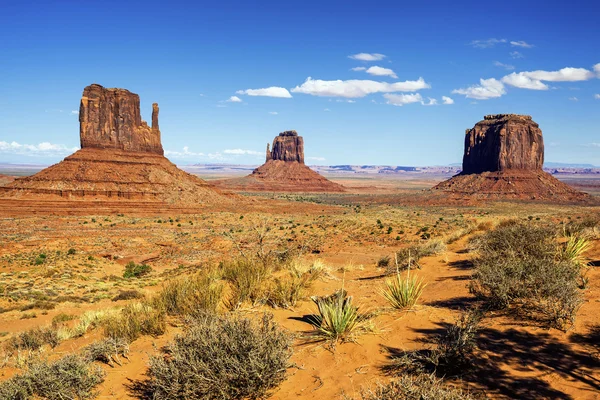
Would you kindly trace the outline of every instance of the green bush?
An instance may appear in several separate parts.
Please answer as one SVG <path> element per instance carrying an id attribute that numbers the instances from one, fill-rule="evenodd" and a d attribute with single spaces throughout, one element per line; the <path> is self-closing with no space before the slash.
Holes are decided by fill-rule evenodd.
<path id="1" fill-rule="evenodd" d="M 578 309 L 582 301 L 582 295 L 578 287 L 578 281 L 581 275 L 581 266 L 576 259 L 565 257 L 564 252 L 557 244 L 555 232 L 549 229 L 521 223 L 510 222 L 502 224 L 497 228 L 474 240 L 472 246 L 478 255 L 474 260 L 476 271 L 470 286 L 471 292 L 485 300 L 489 307 L 511 310 L 521 315 L 544 321 L 555 327 L 563 329 L 573 324 Z"/>
<path id="2" fill-rule="evenodd" d="M 152 271 L 151 267 L 145 264 L 138 265 L 133 262 L 129 262 L 126 266 L 123 275 L 124 278 L 138 278 L 147 275 Z"/>
<path id="3" fill-rule="evenodd" d="M 208 400 L 237 399 L 257 399 L 264 398 L 284 380 L 292 350 L 291 337 L 279 329 L 270 316 L 265 315 L 258 323 L 238 316 L 218 316 L 208 313 L 191 320 L 184 334 L 177 337 L 165 350 L 166 354 L 151 358 L 148 373 L 150 380 L 148 387 L 150 397 L 156 400 L 169 399 L 204 399 Z"/>

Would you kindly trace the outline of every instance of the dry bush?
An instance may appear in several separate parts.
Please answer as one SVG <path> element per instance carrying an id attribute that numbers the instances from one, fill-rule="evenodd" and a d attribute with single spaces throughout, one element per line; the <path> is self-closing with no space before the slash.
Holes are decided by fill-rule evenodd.
<path id="1" fill-rule="evenodd" d="M 231 296 L 227 303 L 231 309 L 235 309 L 245 302 L 249 302 L 253 305 L 264 301 L 267 283 L 272 274 L 271 266 L 259 260 L 242 258 L 231 261 L 220 263 L 224 279 L 228 281 L 231 285 Z"/>
<path id="2" fill-rule="evenodd" d="M 142 293 L 136 290 L 124 290 L 126 291 L 121 291 L 115 296 L 111 299 L 113 302 L 122 300 L 126 300 L 141 299 L 145 297 Z"/>
<path id="3" fill-rule="evenodd" d="M 132 342 L 142 335 L 148 335 L 157 336 L 163 334 L 166 330 L 166 315 L 164 311 L 153 307 L 145 303 L 134 303 L 128 305 L 122 309 L 120 313 L 110 315 L 101 322 L 104 329 L 105 336 L 114 339 L 123 339 L 128 342 Z"/>
<path id="4" fill-rule="evenodd" d="M 474 239 L 473 246 L 479 255 L 474 260 L 476 271 L 470 286 L 471 292 L 485 300 L 488 306 L 498 309 L 509 309 L 521 315 L 544 321 L 557 328 L 564 329 L 573 323 L 578 309 L 582 301 L 582 296 L 577 284 L 581 274 L 581 265 L 565 257 L 562 249 L 557 245 L 556 236 L 553 230 L 532 225 L 512 222 L 499 225 L 497 229 Z"/>
<path id="5" fill-rule="evenodd" d="M 473 400 L 477 399 L 467 392 L 449 385 L 445 384 L 443 380 L 429 374 L 418 374 L 416 375 L 406 375 L 392 381 L 386 385 L 379 384 L 375 389 L 368 389 L 361 391 L 361 400 L 441 400 Z"/>
<path id="6" fill-rule="evenodd" d="M 257 322 L 235 315 L 221 316 L 207 313 L 190 321 L 185 333 L 177 338 L 166 347 L 165 354 L 151 358 L 148 373 L 150 380 L 148 387 L 151 398 L 158 400 L 167 399 L 259 399 L 265 397 L 285 379 L 286 370 L 289 366 L 289 359 L 292 353 L 292 341 L 290 336 L 279 329 L 270 316 L 266 315 Z"/>
<path id="7" fill-rule="evenodd" d="M 188 315 L 192 316 L 199 312 L 206 311 L 211 311 L 216 312 L 222 302 L 223 292 L 223 284 L 219 280 L 219 276 L 213 271 L 203 271 L 195 275 L 184 277 L 166 282 L 162 289 L 153 300 L 152 303 L 157 307 L 165 310 L 167 314 L 182 316 Z"/>
<path id="8" fill-rule="evenodd" d="M 442 239 L 433 239 L 424 243 L 415 245 L 402 249 L 395 253 L 394 258 L 394 262 L 389 265 L 385 271 L 389 274 L 395 273 L 401 270 L 416 268 L 421 268 L 419 262 L 422 257 L 443 254 L 447 249 L 446 245 Z"/>
<path id="9" fill-rule="evenodd" d="M 68 355 L 52 363 L 39 360 L 30 364 L 25 372 L 17 375 L 6 381 L 0 383 L 0 399 L 23 400 L 41 398 L 51 400 L 78 399 L 82 400 L 97 397 L 94 388 L 104 381 L 104 371 L 78 355 Z"/>
<path id="10" fill-rule="evenodd" d="M 120 356 L 127 358 L 129 351 L 129 346 L 126 340 L 121 338 L 111 338 L 109 337 L 93 343 L 87 346 L 83 350 L 83 355 L 88 362 L 99 361 L 110 365 L 114 363 L 121 365 Z"/>
<path id="11" fill-rule="evenodd" d="M 292 264 L 286 272 L 285 276 L 274 279 L 266 295 L 267 302 L 274 307 L 281 307 L 286 308 L 295 306 L 298 301 L 305 298 L 307 290 L 311 287 L 313 283 L 323 275 L 323 270 L 318 268 L 313 268 L 315 264 L 306 270 L 296 264 Z"/>
<path id="12" fill-rule="evenodd" d="M 10 338 L 5 345 L 5 351 L 9 354 L 13 354 L 22 351 L 36 351 L 48 343 L 52 348 L 57 347 L 60 341 L 56 330 L 48 327 L 44 328 L 37 327 L 21 333 L 18 335 Z"/>

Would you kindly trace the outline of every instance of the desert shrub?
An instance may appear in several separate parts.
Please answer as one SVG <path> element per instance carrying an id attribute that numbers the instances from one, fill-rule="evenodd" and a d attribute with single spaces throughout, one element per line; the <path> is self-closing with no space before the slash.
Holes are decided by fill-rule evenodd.
<path id="1" fill-rule="evenodd" d="M 244 258 L 239 258 L 232 261 L 221 263 L 220 267 L 223 273 L 223 277 L 231 284 L 231 297 L 228 301 L 229 307 L 233 309 L 245 302 L 249 302 L 255 304 L 264 301 L 266 286 L 267 281 L 271 275 L 272 271 L 269 265 L 261 261 Z"/>
<path id="2" fill-rule="evenodd" d="M 404 279 L 399 272 L 394 277 L 387 279 L 384 284 L 384 289 L 382 290 L 382 294 L 395 309 L 410 309 L 416 304 L 422 293 L 426 285 L 421 278 L 420 280 L 415 276 L 411 277 L 409 272 Z"/>
<path id="3" fill-rule="evenodd" d="M 480 309 L 474 309 L 462 313 L 456 322 L 446 327 L 444 331 L 433 339 L 434 347 L 430 349 L 410 351 L 392 357 L 391 363 L 383 368 L 389 372 L 419 374 L 428 373 L 433 373 L 443 376 L 452 376 L 462 374 L 473 366 L 474 353 L 477 348 L 476 336 L 483 314 Z"/>
<path id="4" fill-rule="evenodd" d="M 124 271 L 123 276 L 125 278 L 138 278 L 147 275 L 152 271 L 151 267 L 145 264 L 136 264 L 132 261 L 127 264 Z"/>
<path id="5" fill-rule="evenodd" d="M 555 233 L 549 229 L 527 224 L 507 223 L 473 241 L 473 246 L 479 255 L 474 260 L 476 271 L 470 286 L 471 292 L 486 301 L 488 306 L 500 309 L 509 309 L 520 314 L 547 322 L 553 326 L 563 329 L 573 323 L 578 309 L 582 301 L 582 296 L 577 284 L 581 274 L 581 266 L 563 256 L 564 252 L 557 246 Z"/>
<path id="6" fill-rule="evenodd" d="M 387 271 L 389 273 L 394 273 L 400 270 L 415 268 L 421 268 L 419 262 L 421 258 L 434 255 L 442 254 L 447 250 L 446 245 L 442 239 L 433 239 L 421 244 L 414 245 L 402 249 L 395 253 L 394 258 L 394 263 L 388 266 Z"/>
<path id="7" fill-rule="evenodd" d="M 136 290 L 124 290 L 126 291 L 121 291 L 115 296 L 111 299 L 113 302 L 122 300 L 126 300 L 139 299 L 146 297 L 142 293 Z"/>
<path id="8" fill-rule="evenodd" d="M 204 310 L 216 312 L 221 303 L 223 295 L 223 284 L 218 280 L 218 276 L 212 271 L 202 272 L 196 275 L 184 277 L 166 282 L 162 289 L 153 300 L 154 305 L 165 310 L 168 315 L 193 315 Z"/>
<path id="9" fill-rule="evenodd" d="M 388 256 L 382 256 L 377 262 L 377 267 L 382 268 L 387 268 L 390 264 L 391 258 Z"/>
<path id="10" fill-rule="evenodd" d="M 266 301 L 274 307 L 281 307 L 286 308 L 295 306 L 297 302 L 305 297 L 306 292 L 312 285 L 314 281 L 320 278 L 324 271 L 312 267 L 306 270 L 304 270 L 292 265 L 284 277 L 275 278 L 266 294 Z"/>
<path id="11" fill-rule="evenodd" d="M 375 389 L 367 389 L 361 391 L 361 400 L 429 400 L 474 400 L 475 398 L 470 394 L 458 388 L 445 384 L 443 380 L 429 374 L 419 374 L 415 375 L 406 375 L 385 385 L 378 384 Z"/>
<path id="12" fill-rule="evenodd" d="M 72 255 L 76 254 L 76 250 L 73 248 L 71 248 L 67 251 L 67 255 Z"/>
<path id="13" fill-rule="evenodd" d="M 83 355 L 85 359 L 91 362 L 94 361 L 99 361 L 111 365 L 111 363 L 115 363 L 121 366 L 120 356 L 127 358 L 129 351 L 129 346 L 126 340 L 121 338 L 111 338 L 109 337 L 93 343 L 87 346 L 83 350 Z"/>
<path id="14" fill-rule="evenodd" d="M 129 342 L 133 341 L 143 334 L 148 335 L 157 336 L 163 334 L 166 330 L 166 324 L 165 313 L 163 310 L 156 308 L 144 303 L 134 303 L 126 306 L 120 313 L 114 314 L 103 320 L 101 323 L 104 329 L 104 334 L 108 337 L 114 339 L 123 339 Z"/>
<path id="15" fill-rule="evenodd" d="M 59 326 L 64 324 L 64 323 L 75 319 L 77 317 L 74 315 L 63 313 L 61 313 L 52 318 L 52 327 L 55 328 Z"/>
<path id="16" fill-rule="evenodd" d="M 0 383 L 0 399 L 22 400 L 41 398 L 51 400 L 78 399 L 82 400 L 97 397 L 94 388 L 104 381 L 104 371 L 78 355 L 68 355 L 52 363 L 39 360 L 30 364 L 25 372 L 17 375 L 6 381 Z"/>
<path id="17" fill-rule="evenodd" d="M 331 295 L 322 297 L 313 296 L 311 299 L 317 306 L 318 314 L 310 317 L 310 322 L 315 329 L 309 337 L 319 340 L 327 340 L 333 343 L 353 341 L 357 335 L 364 333 L 370 330 L 369 321 L 371 315 L 359 312 L 359 307 L 352 303 L 353 298 L 347 296 L 347 292 L 342 288 Z"/>
<path id="18" fill-rule="evenodd" d="M 264 315 L 261 320 L 256 322 L 237 316 L 218 316 L 207 313 L 192 320 L 184 334 L 175 338 L 174 342 L 167 346 L 165 355 L 151 357 L 148 373 L 150 377 L 149 390 L 154 400 L 181 398 L 190 399 L 259 399 L 265 397 L 284 380 L 292 350 L 292 342 L 290 336 L 279 329 L 270 316 Z"/>
<path id="19" fill-rule="evenodd" d="M 35 351 L 48 344 L 53 348 L 57 346 L 61 342 L 57 334 L 56 330 L 47 327 L 45 328 L 37 327 L 21 333 L 19 335 L 12 337 L 6 342 L 5 347 L 6 351 L 10 354 L 20 351 Z"/>
<path id="20" fill-rule="evenodd" d="M 570 236 L 575 235 L 581 235 L 587 233 L 594 233 L 595 235 L 597 229 L 600 224 L 600 214 L 593 214 L 587 216 L 582 219 L 573 220 L 568 222 L 564 227 L 565 234 Z"/>

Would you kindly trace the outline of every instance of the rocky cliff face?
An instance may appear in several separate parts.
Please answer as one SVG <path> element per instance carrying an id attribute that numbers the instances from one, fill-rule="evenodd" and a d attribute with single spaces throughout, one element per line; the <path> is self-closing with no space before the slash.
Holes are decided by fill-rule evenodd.
<path id="1" fill-rule="evenodd" d="M 127 151 L 146 152 L 164 155 L 158 123 L 158 104 L 153 103 L 152 120 L 152 127 L 148 126 L 141 118 L 139 96 L 124 89 L 112 88 L 105 88 L 97 84 L 92 84 L 84 89 L 79 112 L 81 148 L 113 148 Z"/>
<path id="2" fill-rule="evenodd" d="M 298 132 L 291 130 L 293 131 L 286 131 L 281 133 L 274 139 L 272 149 L 270 152 L 267 144 L 267 152 L 266 161 L 272 160 L 289 161 L 295 161 L 304 164 L 304 145 L 303 138 L 296 133 Z"/>
<path id="3" fill-rule="evenodd" d="M 483 120 L 477 123 L 473 128 L 466 131 L 462 174 L 473 174 L 485 172 L 499 172 L 512 169 L 524 170 L 541 171 L 544 158 L 544 149 L 542 133 L 537 123 L 532 120 L 530 116 L 511 114 L 486 115 Z"/>

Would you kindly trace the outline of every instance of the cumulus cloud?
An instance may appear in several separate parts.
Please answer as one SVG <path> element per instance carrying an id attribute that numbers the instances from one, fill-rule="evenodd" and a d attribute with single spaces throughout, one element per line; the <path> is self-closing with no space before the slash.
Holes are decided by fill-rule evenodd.
<path id="1" fill-rule="evenodd" d="M 355 60 L 366 61 L 379 61 L 385 58 L 386 56 L 382 54 L 378 53 L 359 53 L 352 55 L 351 55 L 347 57 Z"/>
<path id="2" fill-rule="evenodd" d="M 453 90 L 452 93 L 464 95 L 468 98 L 471 98 L 481 100 L 500 97 L 506 93 L 505 88 L 503 83 L 493 78 L 488 79 L 480 79 L 480 84 L 471 86 L 467 88 Z"/>
<path id="3" fill-rule="evenodd" d="M 320 161 L 324 161 L 327 159 L 323 157 L 305 157 L 309 160 Z"/>
<path id="4" fill-rule="evenodd" d="M 593 68 L 599 79 L 600 77 L 600 63 L 599 63 L 595 65 L 594 64 Z"/>
<path id="5" fill-rule="evenodd" d="M 326 112 L 330 112 L 331 110 L 327 108 L 325 108 L 324 111 Z"/>
<path id="6" fill-rule="evenodd" d="M 502 78 L 502 81 L 507 84 L 519 88 L 538 90 L 546 90 L 550 88 L 541 81 L 558 82 L 571 82 L 588 80 L 594 78 L 594 73 L 584 68 L 574 68 L 568 67 L 555 71 L 546 71 L 540 70 L 525 72 L 513 73 Z"/>
<path id="7" fill-rule="evenodd" d="M 498 44 L 505 43 L 508 41 L 506 39 L 502 39 L 490 38 L 492 39 L 482 40 L 474 40 L 469 44 L 472 46 L 476 48 L 489 48 L 493 47 Z"/>
<path id="8" fill-rule="evenodd" d="M 188 146 L 184 146 L 182 150 L 183 151 L 178 151 L 166 150 L 164 151 L 165 155 L 166 156 L 170 156 L 176 158 L 195 157 L 204 156 L 205 154 L 200 152 L 200 153 L 190 151 Z"/>
<path id="9" fill-rule="evenodd" d="M 251 96 L 262 96 L 266 97 L 287 98 L 291 98 L 292 96 L 286 88 L 273 86 L 272 87 L 257 89 L 238 90 L 235 94 L 243 94 Z"/>
<path id="10" fill-rule="evenodd" d="M 454 100 L 451 98 L 446 96 L 442 96 L 442 100 L 443 104 L 448 105 L 454 104 Z"/>
<path id="11" fill-rule="evenodd" d="M 570 101 L 574 101 L 576 102 L 580 100 L 576 97 L 570 97 L 569 99 Z"/>
<path id="12" fill-rule="evenodd" d="M 524 41 L 512 41 L 510 42 L 511 46 L 516 47 L 526 48 L 530 48 L 534 47 L 534 46 Z"/>
<path id="13" fill-rule="evenodd" d="M 402 106 L 407 104 L 416 103 L 423 103 L 423 97 L 418 93 L 411 94 L 384 94 L 383 97 L 387 100 L 387 104 L 398 106 Z"/>
<path id="14" fill-rule="evenodd" d="M 423 102 L 421 103 L 425 106 L 431 106 L 438 105 L 438 103 L 437 99 L 432 98 L 428 98 L 429 101 L 427 102 Z"/>
<path id="15" fill-rule="evenodd" d="M 498 61 L 494 61 L 494 65 L 498 67 L 500 67 L 509 70 L 513 70 L 516 68 L 513 65 L 505 64 Z"/>
<path id="16" fill-rule="evenodd" d="M 13 141 L 12 142 L 0 141 L 0 153 L 3 153 L 32 156 L 54 156 L 67 155 L 76 151 L 80 148 L 76 147 L 72 147 L 70 148 L 61 144 L 54 144 L 47 142 L 43 142 L 36 145 L 28 144 L 23 144 Z"/>
<path id="17" fill-rule="evenodd" d="M 228 102 L 242 102 L 242 101 L 239 97 L 235 96 L 231 96 L 227 101 Z"/>
<path id="18" fill-rule="evenodd" d="M 600 94 L 596 94 L 595 93 L 594 98 L 600 100 Z"/>
<path id="19" fill-rule="evenodd" d="M 350 69 L 353 71 L 365 71 L 366 69 L 366 67 L 355 67 Z"/>
<path id="20" fill-rule="evenodd" d="M 76 110 L 72 110 L 71 113 L 72 114 L 78 115 L 79 113 L 80 112 Z"/>
<path id="21" fill-rule="evenodd" d="M 513 59 L 517 59 L 524 58 L 523 54 L 517 51 L 514 51 L 509 53 L 510 55 Z"/>
<path id="22" fill-rule="evenodd" d="M 263 153 L 257 151 L 240 149 L 227 149 L 222 152 L 226 154 L 237 155 L 262 155 Z"/>
<path id="23" fill-rule="evenodd" d="M 269 113 L 269 114 L 274 115 L 278 115 L 278 112 L 272 111 L 270 112 Z"/>
<path id="24" fill-rule="evenodd" d="M 372 66 L 366 70 L 367 73 L 376 76 L 389 76 L 393 78 L 397 78 L 397 76 L 392 69 L 385 68 L 377 66 Z"/>
<path id="25" fill-rule="evenodd" d="M 408 81 L 392 83 L 372 81 L 373 80 L 335 80 L 331 81 L 317 80 L 308 77 L 303 84 L 290 90 L 295 93 L 302 93 L 316 96 L 329 97 L 359 98 L 374 93 L 411 92 L 431 87 L 421 78 L 415 81 Z"/>

